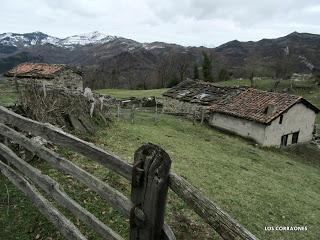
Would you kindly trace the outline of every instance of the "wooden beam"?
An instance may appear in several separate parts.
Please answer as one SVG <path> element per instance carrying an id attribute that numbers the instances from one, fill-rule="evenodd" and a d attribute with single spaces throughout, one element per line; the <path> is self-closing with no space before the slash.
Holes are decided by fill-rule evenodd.
<path id="1" fill-rule="evenodd" d="M 87 157 L 94 160 L 108 168 L 114 171 L 128 179 L 132 178 L 131 177 L 131 170 L 132 166 L 127 162 L 122 160 L 117 156 L 111 153 L 109 153 L 97 147 L 93 144 L 82 140 L 70 134 L 64 132 L 60 129 L 55 127 L 50 124 L 42 123 L 26 118 L 15 113 L 9 110 L 2 106 L 0 106 L 0 122 L 12 125 L 24 131 L 29 132 L 36 136 L 37 135 L 62 147 L 66 147 L 74 151 L 78 152 Z"/>
<path id="2" fill-rule="evenodd" d="M 122 237 L 109 228 L 92 214 L 81 206 L 67 195 L 63 190 L 61 190 L 58 183 L 48 176 L 44 175 L 37 169 L 33 167 L 20 158 L 10 149 L 4 145 L 0 143 L 0 154 L 27 177 L 36 184 L 43 190 L 52 197 L 61 205 L 67 209 L 74 214 L 74 215 L 96 231 L 105 239 L 122 240 Z"/>
<path id="3" fill-rule="evenodd" d="M 86 240 L 85 236 L 77 229 L 75 225 L 71 222 L 62 214 L 46 199 L 41 195 L 39 191 L 24 178 L 9 166 L 0 161 L 0 172 L 4 175 L 17 187 L 29 198 L 42 214 L 46 216 L 48 220 L 52 222 L 54 225 L 62 234 L 66 239 L 77 240 Z"/>
<path id="4" fill-rule="evenodd" d="M 0 123 L 0 134 L 7 137 L 20 145 L 24 147 L 47 162 L 53 167 L 66 173 L 71 175 L 97 193 L 103 198 L 114 208 L 119 211 L 124 215 L 128 217 L 130 216 L 130 211 L 133 205 L 129 199 L 125 197 L 122 193 L 118 191 L 89 173 L 85 171 L 70 161 L 60 156 L 55 152 L 40 145 L 36 143 L 32 140 L 26 137 L 22 134 Z"/>

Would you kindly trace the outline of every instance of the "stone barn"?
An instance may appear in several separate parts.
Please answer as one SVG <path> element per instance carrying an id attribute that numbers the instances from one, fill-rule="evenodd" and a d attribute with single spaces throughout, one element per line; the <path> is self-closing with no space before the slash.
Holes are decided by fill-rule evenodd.
<path id="1" fill-rule="evenodd" d="M 251 139 L 264 146 L 285 146 L 293 144 L 312 140 L 316 116 L 319 111 L 317 107 L 313 105 L 302 97 L 282 93 L 268 92 L 246 87 L 223 87 L 211 83 L 188 80 L 181 83 L 164 93 L 165 98 L 164 103 L 164 111 L 195 113 L 198 117 L 201 109 L 205 109 L 206 113 L 206 118 L 211 126 Z"/>
<path id="2" fill-rule="evenodd" d="M 43 84 L 47 87 L 62 88 L 67 88 L 72 90 L 76 90 L 83 91 L 83 83 L 82 74 L 78 71 L 74 70 L 68 66 L 63 64 L 57 64 L 35 63 L 23 63 L 8 71 L 5 75 L 9 81 L 23 85 L 32 81 L 42 86 Z"/>

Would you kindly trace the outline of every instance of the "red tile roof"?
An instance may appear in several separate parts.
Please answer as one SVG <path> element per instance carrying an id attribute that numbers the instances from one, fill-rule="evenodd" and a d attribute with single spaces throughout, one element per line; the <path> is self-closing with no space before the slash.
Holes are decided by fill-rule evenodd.
<path id="1" fill-rule="evenodd" d="M 17 66 L 6 73 L 5 75 L 11 77 L 15 76 L 18 77 L 25 77 L 44 78 L 53 78 L 55 74 L 65 69 L 67 65 L 59 64 L 55 64 L 35 63 L 24 63 Z"/>
<path id="2" fill-rule="evenodd" d="M 282 93 L 268 92 L 250 88 L 245 91 L 229 99 L 220 101 L 220 102 L 212 105 L 209 109 L 211 112 L 215 112 L 222 113 L 259 122 L 268 124 L 269 123 L 287 110 L 294 105 L 298 103 L 303 103 L 315 110 L 317 112 L 320 110 L 311 104 L 301 97 Z M 273 109 L 268 114 L 268 107 L 270 107 Z"/>
<path id="3" fill-rule="evenodd" d="M 209 111 L 213 113 L 215 112 L 255 121 L 265 124 L 269 124 L 273 120 L 296 104 L 301 102 L 311 109 L 318 113 L 320 110 L 302 97 L 292 95 L 285 93 L 268 92 L 251 88 L 235 87 L 221 87 L 207 83 L 188 80 L 181 83 L 164 94 L 164 96 L 175 98 L 179 100 L 205 105 L 209 105 Z M 202 98 L 198 96 L 206 96 Z"/>

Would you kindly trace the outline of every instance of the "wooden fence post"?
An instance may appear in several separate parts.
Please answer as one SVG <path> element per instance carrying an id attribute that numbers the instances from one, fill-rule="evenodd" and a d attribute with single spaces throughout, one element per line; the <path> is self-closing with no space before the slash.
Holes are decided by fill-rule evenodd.
<path id="1" fill-rule="evenodd" d="M 196 121 L 196 110 L 194 110 L 193 115 L 193 125 L 195 125 Z"/>
<path id="2" fill-rule="evenodd" d="M 120 115 L 121 103 L 119 102 L 117 106 L 117 119 L 119 120 L 120 119 Z"/>
<path id="3" fill-rule="evenodd" d="M 169 180 L 169 173 L 171 165 L 171 160 L 168 154 L 158 146 L 149 143 L 140 147 L 135 153 L 134 160 L 134 164 L 132 172 L 132 186 L 131 199 L 135 207 L 131 209 L 130 226 L 130 240 L 157 240 L 164 239 L 164 235 L 162 231 L 164 220 L 164 216 Z M 144 219 L 144 221 L 138 220 L 138 219 Z"/>
<path id="4" fill-rule="evenodd" d="M 131 123 L 134 124 L 135 110 L 135 106 L 133 103 L 131 111 Z"/>
<path id="5" fill-rule="evenodd" d="M 154 121 L 156 122 L 157 121 L 158 109 L 156 98 L 155 99 L 155 112 Z"/>
<path id="6" fill-rule="evenodd" d="M 204 115 L 205 111 L 203 107 L 201 109 L 201 126 L 203 124 L 204 120 Z"/>

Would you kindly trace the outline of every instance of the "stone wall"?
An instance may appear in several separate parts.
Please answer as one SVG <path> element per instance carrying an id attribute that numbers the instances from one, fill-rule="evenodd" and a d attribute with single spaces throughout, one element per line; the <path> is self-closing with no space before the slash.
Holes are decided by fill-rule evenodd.
<path id="1" fill-rule="evenodd" d="M 14 77 L 7 78 L 14 86 L 17 79 L 18 84 L 21 85 L 32 82 L 33 81 L 41 86 L 44 84 L 42 83 L 44 83 L 46 87 L 51 88 L 49 87 L 60 88 L 66 88 L 72 90 L 84 91 L 83 90 L 83 82 L 82 78 L 79 74 L 75 73 L 70 69 L 69 71 L 69 69 L 62 72 L 56 76 L 52 79 L 47 79 L 45 78 L 41 79 L 21 78 L 12 78 Z"/>
<path id="2" fill-rule="evenodd" d="M 279 117 L 272 122 L 266 129 L 266 133 L 264 143 L 265 141 L 265 145 L 280 145 L 281 141 L 281 137 L 286 134 L 288 134 L 288 145 L 290 145 L 292 141 L 292 133 L 299 132 L 298 142 L 307 142 L 312 140 L 315 123 L 316 115 L 314 111 L 309 108 L 307 108 L 304 104 L 300 103 L 295 105 L 288 110 L 284 115 L 283 113 L 283 119 L 281 125 L 279 121 Z"/>
<path id="3" fill-rule="evenodd" d="M 216 113 L 212 113 L 209 119 L 209 125 L 217 127 L 247 138 L 255 140 L 258 143 L 264 146 L 281 146 L 281 136 L 288 134 L 288 138 L 287 145 L 292 144 L 292 134 L 295 132 L 299 132 L 298 143 L 308 142 L 312 140 L 314 126 L 316 115 L 313 110 L 309 109 L 303 104 L 297 104 L 284 113 L 282 123 L 279 122 L 279 117 L 272 121 L 271 125 L 266 125 L 240 118 L 233 117 L 225 114 Z"/>
<path id="4" fill-rule="evenodd" d="M 264 146 L 280 146 L 281 142 L 281 137 L 286 134 L 289 134 L 288 141 L 288 145 L 290 145 L 292 141 L 292 133 L 299 131 L 298 143 L 307 142 L 312 139 L 316 115 L 313 110 L 309 109 L 303 104 L 297 104 L 288 110 L 287 112 L 283 114 L 283 120 L 282 124 L 279 124 L 279 117 L 276 119 L 269 125 L 262 124 L 257 122 L 235 117 L 229 115 L 218 113 L 205 114 L 205 118 L 208 119 L 209 125 L 216 127 L 241 136 L 247 138 L 251 139 Z M 163 101 L 163 111 L 171 113 L 185 114 L 192 119 L 195 112 L 197 119 L 201 119 L 201 113 L 203 108 L 206 109 L 209 107 L 188 102 L 180 101 L 176 99 L 166 98 Z"/>
<path id="5" fill-rule="evenodd" d="M 82 78 L 79 74 L 75 73 L 70 69 L 69 69 L 62 72 L 57 76 L 53 79 L 53 84 L 60 87 L 64 87 L 72 90 L 76 90 L 83 91 L 83 82 Z"/>
<path id="6" fill-rule="evenodd" d="M 206 108 L 207 110 L 208 106 L 199 105 L 199 104 L 182 101 L 177 100 L 172 98 L 167 97 L 162 100 L 163 107 L 163 111 L 166 112 L 171 113 L 184 114 L 188 116 L 193 118 L 194 113 L 197 119 L 201 119 L 202 111 L 205 111 L 206 113 Z M 204 117 L 207 117 L 207 114 L 205 114 L 206 116 Z"/>
<path id="7" fill-rule="evenodd" d="M 262 145 L 264 145 L 265 135 L 265 131 L 266 125 L 261 124 L 253 121 L 246 120 L 241 118 L 233 117 L 229 115 L 218 113 L 212 113 L 209 118 L 209 123 L 210 125 L 227 131 L 241 136 L 246 138 L 251 139 Z"/>

